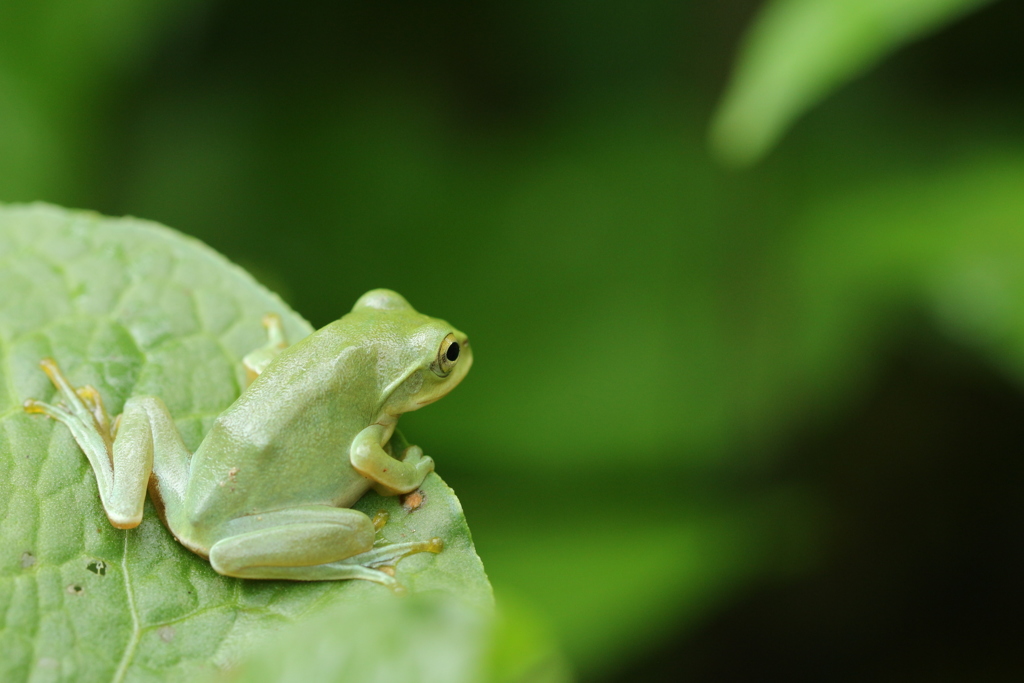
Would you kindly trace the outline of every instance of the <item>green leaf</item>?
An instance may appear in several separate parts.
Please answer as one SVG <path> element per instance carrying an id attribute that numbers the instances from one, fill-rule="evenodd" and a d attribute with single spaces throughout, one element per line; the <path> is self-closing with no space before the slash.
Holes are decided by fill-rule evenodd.
<path id="1" fill-rule="evenodd" d="M 287 680 L 324 682 L 397 681 L 412 683 L 476 683 L 484 673 L 486 649 L 490 628 L 487 614 L 450 598 L 428 593 L 405 600 L 383 599 L 340 604 L 266 641 L 251 658 L 224 678 L 235 683 L 276 683 Z"/>
<path id="2" fill-rule="evenodd" d="M 739 165 L 753 163 L 763 156 L 797 117 L 824 97 L 829 91 L 872 65 L 901 45 L 992 1 L 990 0 L 774 0 L 766 5 L 746 38 L 731 82 L 712 124 L 711 136 L 715 151 L 723 161 Z"/>
<path id="3" fill-rule="evenodd" d="M 189 448 L 195 449 L 216 416 L 240 393 L 240 357 L 265 342 L 260 317 L 271 310 L 281 315 L 291 340 L 311 333 L 311 326 L 248 275 L 199 242 L 154 224 L 34 205 L 0 207 L 0 680 L 180 680 L 236 661 L 258 637 L 320 609 L 390 595 L 382 586 L 363 581 L 305 583 L 230 579 L 216 574 L 207 562 L 178 545 L 147 503 L 145 520 L 139 528 L 124 532 L 110 526 L 100 505 L 93 473 L 66 428 L 42 416 L 25 414 L 20 404 L 28 397 L 48 399 L 54 394 L 37 362 L 52 355 L 76 383 L 95 385 L 114 414 L 132 394 L 156 394 L 166 401 Z M 486 611 L 492 596 L 457 498 L 441 479 L 432 474 L 423 485 L 424 504 L 407 512 L 397 499 L 366 495 L 356 507 L 371 514 L 383 508 L 391 515 L 382 535 L 390 541 L 441 536 L 447 544 L 442 554 L 409 556 L 398 565 L 397 578 L 413 593 L 445 593 Z"/>

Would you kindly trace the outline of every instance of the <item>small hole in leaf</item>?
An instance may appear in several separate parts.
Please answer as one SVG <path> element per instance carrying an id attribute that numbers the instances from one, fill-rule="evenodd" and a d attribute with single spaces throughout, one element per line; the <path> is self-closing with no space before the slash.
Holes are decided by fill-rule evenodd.
<path id="1" fill-rule="evenodd" d="M 84 592 L 84 588 L 80 585 L 72 584 L 67 587 L 67 592 L 72 595 L 81 596 Z"/>
<path id="2" fill-rule="evenodd" d="M 90 571 L 101 576 L 104 576 L 106 572 L 106 565 L 104 561 L 98 560 L 99 561 L 90 562 L 86 568 Z"/>

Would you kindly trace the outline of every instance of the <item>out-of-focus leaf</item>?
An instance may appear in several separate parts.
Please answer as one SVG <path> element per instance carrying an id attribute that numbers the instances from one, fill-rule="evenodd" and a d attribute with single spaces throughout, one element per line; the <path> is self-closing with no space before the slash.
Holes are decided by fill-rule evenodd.
<path id="1" fill-rule="evenodd" d="M 486 679 L 491 683 L 563 683 L 572 679 L 568 663 L 558 646 L 558 641 L 543 614 L 516 596 L 508 593 L 500 593 L 493 643 L 489 653 Z"/>
<path id="2" fill-rule="evenodd" d="M 37 205 L 0 207 L 0 654 L 0 680 L 188 680 L 196 671 L 230 663 L 259 635 L 328 605 L 390 595 L 384 587 L 364 581 L 321 582 L 247 581 L 217 575 L 207 562 L 177 544 L 148 504 L 142 526 L 126 532 L 111 527 L 100 505 L 93 473 L 67 429 L 54 421 L 23 412 L 25 397 L 50 398 L 54 391 L 37 365 L 40 358 L 52 355 L 76 383 L 96 386 L 115 415 L 130 395 L 159 395 L 167 404 L 187 445 L 194 450 L 218 414 L 234 400 L 241 387 L 240 357 L 266 341 L 260 318 L 270 310 L 281 315 L 291 340 L 308 335 L 311 326 L 245 273 L 199 242 L 151 223 L 128 219 L 118 220 Z M 424 504 L 410 513 L 396 499 L 367 494 L 355 507 L 371 514 L 382 509 L 391 513 L 382 535 L 388 542 L 442 537 L 447 547 L 439 555 L 424 553 L 402 560 L 396 576 L 412 592 L 445 592 L 486 610 L 492 601 L 489 587 L 456 497 L 435 474 L 423 485 Z"/>
<path id="3" fill-rule="evenodd" d="M 821 517 L 821 506 L 802 490 L 755 497 L 694 495 L 677 480 L 639 490 L 626 484 L 616 494 L 611 484 L 582 491 L 570 496 L 579 510 L 556 512 L 557 503 L 540 504 L 540 510 L 528 510 L 502 524 L 483 518 L 495 541 L 480 549 L 489 564 L 501 568 L 494 586 L 499 597 L 511 592 L 548 611 L 548 616 L 568 655 L 582 674 L 594 676 L 626 665 L 629 658 L 661 641 L 665 633 L 690 625 L 725 600 L 736 587 L 765 576 L 804 570 L 814 558 L 807 552 L 816 540 L 815 520 Z"/>
<path id="4" fill-rule="evenodd" d="M 866 185 L 824 198 L 805 215 L 800 236 L 783 268 L 793 276 L 793 300 L 806 324 L 794 337 L 802 343 L 790 348 L 788 361 L 795 368 L 802 364 L 806 380 L 819 373 L 819 383 L 862 366 L 873 345 L 863 343 L 865 337 L 882 335 L 895 324 L 894 316 L 912 306 L 923 310 L 960 342 L 976 346 L 1018 381 L 1024 381 L 1024 205 L 1024 151 L 1018 142 L 997 150 L 977 151 L 971 160 L 927 173 L 892 174 L 882 183 Z M 841 351 L 839 363 L 819 364 L 823 356 L 811 347 L 815 344 Z M 861 343 L 843 341 L 852 336 Z"/>
<path id="5" fill-rule="evenodd" d="M 487 648 L 491 635 L 491 611 L 468 605 L 450 595 L 427 593 L 403 599 L 383 599 L 338 603 L 314 617 L 265 639 L 243 664 L 217 679 L 234 683 L 275 683 L 307 681 L 322 683 L 481 683 L 485 677 Z"/>
<path id="6" fill-rule="evenodd" d="M 83 179 L 72 176 L 92 148 L 98 111 L 108 104 L 103 97 L 119 80 L 135 73 L 154 49 L 154 37 L 166 26 L 195 8 L 200 0 L 133 2 L 129 0 L 56 0 L 52 2 L 13 1 L 0 3 L 0 197 L 4 200 L 50 198 L 80 188 Z"/>
<path id="7" fill-rule="evenodd" d="M 765 154 L 794 119 L 826 95 L 829 91 L 873 64 L 901 45 L 993 0 L 769 0 L 745 39 L 734 74 L 712 125 L 711 136 L 714 149 L 723 161 L 734 164 L 751 164 Z"/>

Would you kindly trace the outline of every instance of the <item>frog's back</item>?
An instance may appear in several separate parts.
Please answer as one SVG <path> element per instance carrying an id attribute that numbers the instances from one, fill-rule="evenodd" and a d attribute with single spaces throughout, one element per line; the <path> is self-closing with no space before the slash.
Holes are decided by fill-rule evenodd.
<path id="1" fill-rule="evenodd" d="M 358 344 L 342 318 L 285 350 L 217 420 L 193 457 L 187 496 L 194 523 L 232 518 L 241 515 L 312 504 L 349 505 L 368 489 L 367 480 L 350 466 L 349 447 L 356 434 L 375 420 L 377 387 L 362 386 L 376 376 L 372 370 L 377 355 L 372 346 Z"/>

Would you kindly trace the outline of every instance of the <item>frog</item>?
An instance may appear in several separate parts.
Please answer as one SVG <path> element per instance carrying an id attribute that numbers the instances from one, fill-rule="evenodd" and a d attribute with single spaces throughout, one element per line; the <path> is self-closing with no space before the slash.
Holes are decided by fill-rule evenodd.
<path id="1" fill-rule="evenodd" d="M 394 577 L 397 561 L 414 553 L 443 551 L 441 538 L 382 545 L 374 541 L 387 519 L 382 513 L 372 518 L 351 506 L 371 489 L 386 497 L 416 492 L 435 465 L 419 446 L 407 446 L 396 454 L 391 443 L 399 416 L 439 400 L 463 380 L 474 360 L 468 337 L 445 321 L 419 313 L 396 291 L 376 288 L 360 296 L 349 313 L 291 345 L 276 314 L 264 315 L 267 342 L 244 357 L 245 385 L 236 400 L 217 417 L 194 453 L 188 451 L 165 403 L 157 396 L 131 396 L 116 419 L 111 420 L 101 395 L 92 385 L 74 386 L 52 357 L 39 362 L 58 392 L 58 403 L 26 399 L 23 410 L 62 422 L 69 429 L 95 473 L 100 501 L 112 527 L 129 530 L 141 524 L 147 491 L 163 524 L 181 545 L 209 561 L 214 571 L 233 578 L 309 581 L 363 579 L 405 591 Z"/>

